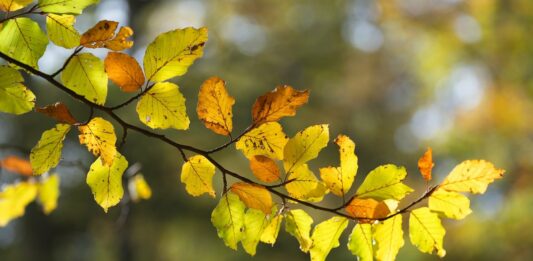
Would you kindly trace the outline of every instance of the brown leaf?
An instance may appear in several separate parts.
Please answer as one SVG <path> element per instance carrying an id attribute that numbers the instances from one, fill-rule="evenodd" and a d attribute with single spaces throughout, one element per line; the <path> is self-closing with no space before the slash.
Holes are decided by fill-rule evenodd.
<path id="1" fill-rule="evenodd" d="M 114 52 L 109 52 L 105 60 L 105 69 L 111 81 L 115 83 L 122 91 L 127 92 L 135 92 L 143 85 L 145 81 L 145 77 L 141 68 L 137 61 L 132 57 L 126 54 L 122 53 Z"/>
<path id="2" fill-rule="evenodd" d="M 254 104 L 252 110 L 253 122 L 256 126 L 266 122 L 276 121 L 285 116 L 294 116 L 296 113 L 296 109 L 306 103 L 307 103 L 309 96 L 309 90 L 301 91 L 296 90 L 289 86 L 285 85 L 283 86 L 278 86 L 275 90 L 264 95 L 258 98 Z"/>
<path id="3" fill-rule="evenodd" d="M 97 24 L 87 31 L 81 36 L 80 43 L 82 46 L 90 48 L 107 48 L 116 51 L 120 51 L 129 48 L 133 47 L 133 42 L 126 39 L 134 34 L 133 33 L 132 29 L 128 27 L 121 27 L 119 33 L 115 35 L 115 31 L 118 26 L 118 22 L 105 20 L 101 20 Z"/>
<path id="4" fill-rule="evenodd" d="M 229 136 L 232 130 L 232 107 L 235 103 L 235 99 L 229 95 L 225 87 L 225 83 L 221 78 L 215 77 L 211 77 L 204 82 L 201 87 L 198 98 L 197 112 L 199 119 L 203 121 L 206 127 L 218 134 Z"/>
<path id="5" fill-rule="evenodd" d="M 62 123 L 66 123 L 72 125 L 77 123 L 77 120 L 73 117 L 68 108 L 66 105 L 60 102 L 57 102 L 57 103 L 40 108 L 35 109 L 37 112 L 42 113 Z"/>
<path id="6" fill-rule="evenodd" d="M 232 185 L 230 189 L 232 192 L 239 196 L 240 200 L 244 202 L 247 207 L 257 209 L 262 211 L 266 214 L 271 214 L 273 204 L 271 195 L 269 191 L 265 187 L 257 185 L 245 183 L 246 182 L 237 182 Z"/>
<path id="7" fill-rule="evenodd" d="M 280 172 L 278 167 L 275 162 L 275 161 L 265 156 L 257 155 L 250 158 L 250 167 L 254 175 L 261 181 L 271 183 L 280 180 Z"/>
<path id="8" fill-rule="evenodd" d="M 30 176 L 34 173 L 33 172 L 31 165 L 29 161 L 16 156 L 8 156 L 0 161 L 0 167 L 5 169 L 11 172 L 19 174 L 25 176 Z"/>
<path id="9" fill-rule="evenodd" d="M 345 209 L 352 217 L 356 217 L 360 219 L 359 222 L 366 223 L 374 219 L 383 218 L 387 216 L 390 212 L 388 206 L 382 201 L 378 201 L 374 199 L 369 198 L 365 199 L 354 198 L 348 205 Z"/>
<path id="10" fill-rule="evenodd" d="M 420 158 L 418 161 L 418 167 L 423 177 L 426 181 L 430 181 L 432 178 L 432 169 L 434 165 L 432 158 L 432 148 L 428 147 L 426 152 Z"/>

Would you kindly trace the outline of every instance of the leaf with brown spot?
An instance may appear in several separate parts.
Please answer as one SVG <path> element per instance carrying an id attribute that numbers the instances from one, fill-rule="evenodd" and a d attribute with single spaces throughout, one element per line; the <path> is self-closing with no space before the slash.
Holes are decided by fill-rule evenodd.
<path id="1" fill-rule="evenodd" d="M 117 85 L 122 91 L 127 92 L 134 92 L 138 90 L 143 85 L 145 81 L 145 77 L 141 68 L 137 61 L 132 57 L 126 54 L 122 53 L 114 52 L 109 52 L 104 62 L 106 71 L 111 81 Z"/>
<path id="2" fill-rule="evenodd" d="M 239 196 L 240 200 L 244 202 L 247 207 L 257 209 L 262 211 L 266 214 L 270 214 L 272 212 L 272 208 L 273 204 L 271 195 L 269 191 L 265 187 L 257 185 L 245 183 L 246 182 L 237 182 L 232 185 L 230 189 L 231 191 Z"/>
<path id="3" fill-rule="evenodd" d="M 279 86 L 274 90 L 258 98 L 255 102 L 252 109 L 253 122 L 256 126 L 266 122 L 276 121 L 283 117 L 290 116 L 294 116 L 296 113 L 296 109 L 306 103 L 307 103 L 309 96 L 309 90 L 302 91 L 298 91 L 287 85 Z"/>
<path id="4" fill-rule="evenodd" d="M 421 173 L 421 174 L 426 181 L 430 181 L 432 178 L 432 169 L 434 165 L 432 157 L 432 150 L 429 146 L 426 151 L 420 158 L 418 161 L 418 167 Z"/>
<path id="5" fill-rule="evenodd" d="M 280 180 L 280 173 L 279 169 L 274 160 L 268 157 L 260 155 L 256 155 L 250 158 L 250 167 L 255 177 L 262 181 L 271 183 Z"/>
<path id="6" fill-rule="evenodd" d="M 0 161 L 0 168 L 2 168 L 11 172 L 19 174 L 25 176 L 31 176 L 33 173 L 31 165 L 29 161 L 25 159 L 15 156 L 10 156 L 6 157 Z"/>
<path id="7" fill-rule="evenodd" d="M 232 107 L 235 103 L 235 99 L 229 95 L 225 87 L 225 83 L 220 77 L 211 77 L 204 82 L 201 87 L 198 98 L 197 113 L 199 118 L 204 124 L 208 128 L 218 134 L 225 135 L 225 136 L 230 135 L 232 128 Z"/>
<path id="8" fill-rule="evenodd" d="M 118 33 L 115 34 L 116 29 L 118 26 L 118 22 L 105 20 L 101 20 L 97 24 L 87 31 L 81 36 L 80 43 L 82 46 L 90 48 L 106 48 L 115 51 L 120 51 L 129 48 L 133 47 L 133 42 L 126 39 L 134 34 L 133 33 L 132 29 L 128 27 L 121 27 Z"/>
<path id="9" fill-rule="evenodd" d="M 77 123 L 77 120 L 73 117 L 68 108 L 66 105 L 60 102 L 56 102 L 55 104 L 44 106 L 46 107 L 37 108 L 36 111 L 40 113 L 44 114 L 58 121 L 58 122 L 65 123 L 73 125 L 73 124 Z"/>
<path id="10" fill-rule="evenodd" d="M 103 165 L 110 166 L 113 162 L 117 153 L 115 145 L 116 141 L 116 137 L 113 126 L 111 123 L 99 117 L 94 118 L 86 125 L 81 126 L 78 128 L 80 133 L 79 138 L 80 144 L 85 144 L 89 150 L 91 152 L 96 156 L 100 156 L 103 163 Z"/>
<path id="11" fill-rule="evenodd" d="M 364 223 L 368 223 L 372 220 L 386 217 L 390 212 L 388 207 L 383 201 L 379 201 L 370 198 L 366 199 L 353 198 L 345 209 L 353 217 L 360 218 L 359 222 Z"/>

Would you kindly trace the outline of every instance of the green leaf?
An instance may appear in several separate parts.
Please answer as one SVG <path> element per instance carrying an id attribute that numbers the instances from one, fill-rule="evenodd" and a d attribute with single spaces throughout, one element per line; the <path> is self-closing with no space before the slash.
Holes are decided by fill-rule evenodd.
<path id="1" fill-rule="evenodd" d="M 185 74 L 188 68 L 195 60 L 203 55 L 203 48 L 207 40 L 207 28 L 203 27 L 199 29 L 190 27 L 167 32 L 160 35 L 147 47 L 144 59 L 144 70 L 148 80 L 155 82 L 161 82 L 171 78 Z"/>
<path id="2" fill-rule="evenodd" d="M 48 36 L 53 43 L 57 45 L 68 49 L 76 47 L 80 45 L 80 34 L 73 26 L 76 20 L 75 16 L 71 15 L 62 15 L 48 14 L 46 20 L 47 32 Z"/>
<path id="3" fill-rule="evenodd" d="M 455 219 L 459 220 L 464 218 L 472 212 L 470 208 L 470 200 L 465 196 L 459 193 L 455 192 L 450 192 L 442 189 L 438 189 L 433 192 L 429 198 L 428 204 L 429 208 L 433 211 L 438 212 L 449 218 Z"/>
<path id="4" fill-rule="evenodd" d="M 4 12 L 10 12 L 19 10 L 27 6 L 34 1 L 32 0 L 0 0 L 0 10 Z"/>
<path id="5" fill-rule="evenodd" d="M 348 225 L 349 221 L 345 217 L 335 216 L 321 223 L 316 226 L 311 237 L 313 241 L 312 245 L 310 249 L 311 260 L 316 261 L 321 261 L 325 260 L 331 249 L 338 247 L 340 245 L 339 240 L 340 237 Z"/>
<path id="6" fill-rule="evenodd" d="M 45 51 L 48 44 L 48 38 L 40 28 L 38 23 L 28 18 L 15 18 L 17 19 L 12 19 L 6 22 L 0 32 L 0 51 L 8 56 L 32 67 L 38 68 L 38 61 Z"/>
<path id="7" fill-rule="evenodd" d="M 256 249 L 259 242 L 262 234 L 265 228 L 268 224 L 268 220 L 266 215 L 262 211 L 255 209 L 250 208 L 246 212 L 244 219 L 244 236 L 241 242 L 243 247 L 247 253 L 253 256 L 256 254 Z"/>
<path id="8" fill-rule="evenodd" d="M 211 217 L 211 222 L 217 230 L 218 235 L 224 242 L 227 246 L 237 251 L 237 243 L 243 239 L 244 235 L 243 231 L 244 229 L 244 224 L 245 206 L 243 202 L 241 202 L 238 196 L 230 192 L 228 192 L 222 196 L 221 200 L 213 211 Z"/>
<path id="9" fill-rule="evenodd" d="M 303 164 L 298 166 L 288 173 L 288 180 L 294 180 L 284 186 L 292 197 L 303 200 L 313 202 L 320 202 L 323 198 L 328 192 L 327 188 L 322 181 L 318 180 L 314 174 L 309 168 L 307 164 Z"/>
<path id="10" fill-rule="evenodd" d="M 103 209 L 107 214 L 108 208 L 109 208 L 118 204 L 122 198 L 124 193 L 122 182 L 122 176 L 128 165 L 128 163 L 124 156 L 123 156 L 117 152 L 115 158 L 110 166 L 103 165 L 103 161 L 99 158 L 90 166 L 90 170 L 87 176 L 86 181 L 92 191 L 95 200 Z"/>
<path id="11" fill-rule="evenodd" d="M 270 244 L 273 246 L 277 239 L 283 218 L 283 215 L 279 214 L 271 218 L 270 221 L 264 230 L 259 241 Z"/>
<path id="12" fill-rule="evenodd" d="M 372 235 L 372 225 L 367 223 L 358 223 L 353 229 L 351 234 L 349 238 L 349 241 L 347 245 L 352 254 L 358 256 L 360 261 L 373 261 L 373 253 L 374 251 Z"/>
<path id="13" fill-rule="evenodd" d="M 0 66 L 0 111 L 2 112 L 15 114 L 19 115 L 31 111 L 35 105 L 35 95 L 23 85 L 24 80 L 21 74 L 15 69 L 5 66 Z"/>
<path id="14" fill-rule="evenodd" d="M 98 3 L 101 0 L 39 0 L 39 8 L 44 12 L 50 13 L 71 14 L 81 14 L 83 10 L 88 6 Z"/>
<path id="15" fill-rule="evenodd" d="M 311 226 L 313 222 L 313 218 L 303 210 L 298 209 L 288 211 L 286 215 L 285 230 L 297 239 L 300 245 L 300 250 L 304 252 L 308 252 L 312 244 L 312 241 L 310 236 Z"/>
<path id="16" fill-rule="evenodd" d="M 196 155 L 189 158 L 187 162 L 184 163 L 182 167 L 181 178 L 181 182 L 186 185 L 186 191 L 191 195 L 196 197 L 201 195 L 207 192 L 211 197 L 215 198 L 215 191 L 213 188 L 212 180 L 215 173 L 215 167 L 208 159 L 201 155 Z"/>
<path id="17" fill-rule="evenodd" d="M 97 104 L 102 105 L 105 103 L 108 89 L 108 77 L 104 69 L 104 63 L 97 57 L 89 53 L 82 53 L 74 56 L 69 62 L 61 74 L 61 79 L 64 85 L 76 93 L 83 96 L 88 100 Z"/>
<path id="18" fill-rule="evenodd" d="M 284 167 L 287 173 L 288 172 L 312 159 L 316 158 L 321 150 L 326 147 L 329 139 L 329 126 L 325 124 L 323 125 L 317 125 L 311 126 L 302 131 L 298 132 L 293 138 L 289 139 L 284 149 Z"/>
<path id="19" fill-rule="evenodd" d="M 4 227 L 6 225 L 12 220 L 16 218 L 20 217 L 24 215 L 26 206 L 30 203 L 36 198 L 38 190 L 37 185 L 33 183 L 27 182 L 21 182 L 16 184 L 4 186 L 0 192 L 0 227 Z"/>
<path id="20" fill-rule="evenodd" d="M 179 90 L 179 87 L 173 83 L 165 82 L 155 84 L 149 91 L 142 96 L 137 105 L 136 109 L 141 122 L 154 129 L 158 128 L 163 129 L 172 128 L 180 130 L 185 130 L 189 128 L 190 121 L 186 112 L 185 99 Z"/>
<path id="21" fill-rule="evenodd" d="M 399 167 L 391 164 L 387 164 L 378 167 L 370 172 L 356 192 L 356 196 L 359 198 L 372 198 L 378 200 L 394 199 L 399 200 L 403 198 L 409 193 L 414 190 L 402 183 L 403 179 L 406 177 L 407 173 L 404 167 Z"/>
<path id="22" fill-rule="evenodd" d="M 402 215 L 397 215 L 393 217 L 386 220 L 379 224 L 375 225 L 374 237 L 377 247 L 375 255 L 377 260 L 384 261 L 393 261 L 396 257 L 400 248 L 403 247 L 404 243 L 402 225 Z"/>
<path id="23" fill-rule="evenodd" d="M 436 213 L 431 212 L 430 208 L 424 207 L 411 211 L 409 223 L 409 233 L 411 242 L 422 252 L 432 254 L 435 250 L 439 257 L 444 257 L 446 253 L 443 247 L 443 239 L 445 234 L 445 230 L 441 223 L 441 221 Z"/>
<path id="24" fill-rule="evenodd" d="M 283 150 L 288 140 L 287 136 L 284 133 L 280 124 L 276 122 L 270 122 L 261 125 L 253 129 L 247 133 L 236 142 L 236 148 L 242 151 L 245 156 L 249 158 L 259 155 L 274 159 L 283 159 Z"/>
<path id="25" fill-rule="evenodd" d="M 52 168 L 57 166 L 60 160 L 61 156 L 61 152 L 63 145 L 63 141 L 70 130 L 71 126 L 67 124 L 58 124 L 53 128 L 44 132 L 41 137 L 36 146 L 31 150 L 30 157 L 30 161 L 34 174 L 39 175 L 44 173 L 48 171 Z"/>

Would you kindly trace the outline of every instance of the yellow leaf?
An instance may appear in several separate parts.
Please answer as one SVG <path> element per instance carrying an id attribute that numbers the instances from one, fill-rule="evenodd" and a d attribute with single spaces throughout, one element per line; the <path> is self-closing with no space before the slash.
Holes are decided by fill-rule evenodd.
<path id="1" fill-rule="evenodd" d="M 280 229 L 283 218 L 283 215 L 279 214 L 271 218 L 270 221 L 263 231 L 263 232 L 259 241 L 270 244 L 273 246 L 277 239 L 278 234 Z"/>
<path id="2" fill-rule="evenodd" d="M 270 193 L 267 189 L 262 186 L 247 183 L 243 182 L 237 182 L 232 185 L 230 189 L 232 192 L 239 196 L 240 200 L 244 202 L 247 207 L 260 210 L 266 214 L 270 213 L 273 205 L 272 198 Z"/>
<path id="3" fill-rule="evenodd" d="M 92 192 L 95 200 L 103 209 L 107 214 L 108 208 L 109 208 L 118 204 L 122 198 L 124 193 L 122 182 L 122 175 L 128 166 L 128 162 L 122 155 L 117 152 L 115 157 L 111 165 L 103 165 L 100 157 L 90 166 L 90 170 L 87 176 L 86 181 Z"/>
<path id="4" fill-rule="evenodd" d="M 185 130 L 189 128 L 190 121 L 186 112 L 185 99 L 179 90 L 179 87 L 173 83 L 166 82 L 155 84 L 151 89 L 140 98 L 136 109 L 141 122 L 154 129 L 158 128 L 162 129 L 173 128 L 181 130 Z"/>
<path id="5" fill-rule="evenodd" d="M 359 218 L 359 223 L 368 223 L 372 221 L 370 220 L 386 217 L 390 212 L 388 206 L 382 201 L 378 201 L 370 198 L 364 199 L 354 198 L 345 208 L 348 213 L 353 217 Z"/>
<path id="6" fill-rule="evenodd" d="M 311 170 L 310 171 L 307 164 L 304 164 L 294 169 L 288 174 L 288 180 L 293 180 L 284 186 L 292 197 L 302 200 L 313 202 L 318 202 L 322 200 L 324 196 L 328 191 L 325 185 L 320 181 L 316 177 Z"/>
<path id="7" fill-rule="evenodd" d="M 39 186 L 38 198 L 41 205 L 42 205 L 43 211 L 47 215 L 57 208 L 57 203 L 60 193 L 60 179 L 58 175 L 54 174 L 42 180 L 41 184 Z"/>
<path id="8" fill-rule="evenodd" d="M 37 185 L 32 183 L 26 182 L 22 182 L 12 185 L 4 186 L 2 191 L 0 193 L 0 227 L 6 226 L 11 220 L 15 219 L 24 215 L 26 206 L 30 203 L 36 198 L 37 194 Z"/>
<path id="9" fill-rule="evenodd" d="M 310 251 L 311 261 L 321 261 L 325 260 L 331 249 L 336 248 L 340 245 L 339 240 L 340 237 L 348 225 L 349 221 L 345 217 L 335 216 L 317 225 L 314 230 L 311 238 L 313 242 Z"/>
<path id="10" fill-rule="evenodd" d="M 140 66 L 134 58 L 126 54 L 122 53 L 114 52 L 109 52 L 104 62 L 106 71 L 111 81 L 115 83 L 122 91 L 127 92 L 134 92 L 140 89 L 144 83 L 145 79 L 144 75 Z"/>
<path id="11" fill-rule="evenodd" d="M 15 69 L 5 66 L 0 66 L 0 112 L 10 113 L 18 115 L 31 111 L 35 105 L 35 95 L 27 88 L 23 84 L 24 80 L 21 74 Z"/>
<path id="12" fill-rule="evenodd" d="M 17 60 L 34 68 L 38 68 L 38 61 L 45 51 L 48 44 L 48 39 L 45 33 L 41 29 L 38 23 L 29 18 L 24 17 L 20 18 L 11 19 L 4 23 L 0 31 L 0 51 L 8 56 Z"/>
<path id="13" fill-rule="evenodd" d="M 62 123 L 66 123 L 72 125 L 77 123 L 77 120 L 73 117 L 68 108 L 66 105 L 60 102 L 57 102 L 57 103 L 40 108 L 35 109 L 37 112 L 42 113 Z"/>
<path id="14" fill-rule="evenodd" d="M 348 136 L 340 135 L 335 139 L 335 143 L 339 146 L 340 158 L 340 167 L 333 167 L 321 168 L 320 171 L 321 178 L 329 189 L 336 195 L 342 197 L 349 191 L 353 183 L 358 167 L 358 159 L 354 152 L 355 148 L 355 144 Z"/>
<path id="15" fill-rule="evenodd" d="M 207 40 L 207 28 L 203 27 L 199 29 L 190 27 L 167 32 L 160 35 L 147 47 L 144 58 L 144 70 L 149 81 L 160 82 L 186 73 L 188 68 L 195 60 L 203 55 L 203 48 Z"/>
<path id="16" fill-rule="evenodd" d="M 259 97 L 255 102 L 252 109 L 253 123 L 257 125 L 267 122 L 277 121 L 283 117 L 295 115 L 298 108 L 308 102 L 309 94 L 309 90 L 302 91 L 298 91 L 287 85 L 282 86 L 279 86 L 271 92 Z"/>
<path id="17" fill-rule="evenodd" d="M 208 159 L 203 156 L 199 155 L 194 156 L 189 158 L 189 160 L 183 164 L 182 168 L 181 177 L 181 182 L 186 185 L 186 189 L 189 194 L 196 197 L 201 195 L 207 192 L 211 197 L 215 198 L 215 190 L 213 189 L 212 180 L 215 173 L 215 167 Z"/>
<path id="18" fill-rule="evenodd" d="M 449 218 L 456 219 L 463 219 L 472 212 L 470 208 L 470 200 L 465 196 L 459 193 L 455 192 L 450 192 L 442 189 L 438 189 L 433 192 L 429 198 L 428 205 L 431 210 L 437 212 L 441 213 L 445 216 Z"/>
<path id="19" fill-rule="evenodd" d="M 217 77 L 211 77 L 204 82 L 201 87 L 198 98 L 197 113 L 200 120 L 204 123 L 206 127 L 218 134 L 228 136 L 232 131 L 232 107 L 235 103 L 235 99 L 229 95 L 225 87 L 225 82 L 221 79 Z"/>
<path id="20" fill-rule="evenodd" d="M 432 169 L 434 165 L 432 158 L 432 152 L 431 148 L 428 147 L 427 151 L 424 154 L 418 161 L 418 167 L 423 177 L 426 181 L 430 181 L 432 178 Z"/>
<path id="21" fill-rule="evenodd" d="M 4 12 L 10 12 L 18 10 L 23 8 L 27 6 L 34 1 L 32 0 L 0 0 L 0 10 Z"/>
<path id="22" fill-rule="evenodd" d="M 406 177 L 407 173 L 404 167 L 399 167 L 391 164 L 387 164 L 378 167 L 370 172 L 356 192 L 356 196 L 360 198 L 373 198 L 377 200 L 395 199 L 400 200 L 414 190 L 402 183 L 403 179 Z"/>
<path id="23" fill-rule="evenodd" d="M 502 177 L 505 171 L 501 169 L 496 169 L 492 163 L 482 160 L 467 160 L 456 166 L 448 175 L 439 187 L 449 191 L 464 192 L 468 192 L 476 194 L 483 194 L 486 190 L 489 184 L 493 182 L 493 181 Z"/>
<path id="24" fill-rule="evenodd" d="M 267 157 L 261 155 L 257 155 L 250 158 L 250 167 L 253 173 L 258 179 L 262 181 L 271 183 L 280 180 L 280 172 L 278 167 L 275 162 L 271 159 Z"/>
<path id="25" fill-rule="evenodd" d="M 370 224 L 358 223 L 353 229 L 351 234 L 349 238 L 348 247 L 352 254 L 358 256 L 358 260 L 363 261 L 372 261 L 373 259 L 374 246 L 373 245 L 372 225 Z"/>
<path id="26" fill-rule="evenodd" d="M 115 51 L 119 51 L 133 47 L 133 42 L 126 39 L 133 35 L 132 29 L 128 27 L 121 27 L 118 33 L 115 36 L 115 31 L 118 26 L 118 22 L 105 20 L 100 21 L 94 26 L 83 34 L 82 35 L 79 43 L 85 47 L 92 48 L 106 48 Z"/>
<path id="27" fill-rule="evenodd" d="M 48 130 L 43 133 L 40 139 L 35 147 L 31 151 L 30 156 L 30 160 L 31 164 L 34 174 L 39 175 L 44 173 L 57 166 L 60 160 L 64 140 L 71 128 L 70 125 L 64 124 L 58 124 L 52 129 Z"/>
<path id="28" fill-rule="evenodd" d="M 220 200 L 220 201 L 213 211 L 211 217 L 211 221 L 217 230 L 217 234 L 224 242 L 227 246 L 237 251 L 237 243 L 241 241 L 244 236 L 243 229 L 244 231 L 244 225 L 245 205 L 240 201 L 238 196 L 232 193 L 225 193 Z"/>
<path id="29" fill-rule="evenodd" d="M 397 255 L 400 248 L 403 247 L 404 243 L 402 225 L 402 215 L 397 215 L 380 223 L 374 226 L 375 228 L 374 233 L 374 237 L 376 244 L 377 249 L 375 255 L 377 260 L 382 261 L 394 261 Z"/>
<path id="30" fill-rule="evenodd" d="M 71 15 L 65 15 L 47 14 L 46 24 L 47 32 L 48 36 L 53 43 L 57 45 L 68 49 L 76 47 L 80 45 L 80 35 L 78 31 L 73 26 L 76 20 L 75 16 Z"/>
<path id="31" fill-rule="evenodd" d="M 251 208 L 246 211 L 244 218 L 244 235 L 241 243 L 246 252 L 252 256 L 256 255 L 256 249 L 259 242 L 261 236 L 264 230 L 268 223 L 267 215 L 260 210 L 255 209 Z"/>
<path id="32" fill-rule="evenodd" d="M 90 152 L 96 156 L 100 156 L 102 161 L 103 165 L 109 166 L 114 162 L 115 157 L 118 153 L 115 146 L 116 141 L 116 137 L 113 126 L 111 123 L 99 117 L 95 117 L 86 125 L 79 126 L 79 140 L 81 144 L 85 144 Z"/>
<path id="33" fill-rule="evenodd" d="M 432 254 L 435 250 L 439 257 L 444 257 L 446 253 L 443 247 L 443 239 L 445 234 L 445 230 L 441 223 L 441 221 L 436 213 L 431 212 L 429 208 L 425 207 L 411 211 L 409 223 L 409 233 L 411 242 L 422 252 Z"/>
<path id="34" fill-rule="evenodd" d="M 50 13 L 60 13 L 77 14 L 81 14 L 83 10 L 88 6 L 99 2 L 101 0 L 39 0 L 39 7 L 43 12 Z"/>
<path id="35" fill-rule="evenodd" d="M 312 244 L 312 241 L 310 236 L 311 226 L 314 220 L 306 212 L 300 209 L 295 209 L 287 212 L 286 216 L 285 229 L 286 231 L 297 239 L 300 245 L 300 250 L 306 253 L 308 252 Z"/>
<path id="36" fill-rule="evenodd" d="M 107 95 L 107 90 L 108 78 L 105 72 L 103 62 L 98 58 L 92 54 L 88 53 L 82 53 L 74 56 L 69 62 L 61 74 L 61 80 L 66 87 L 78 94 L 83 96 L 88 100 L 97 104 L 102 105 L 105 103 Z"/>
<path id="37" fill-rule="evenodd" d="M 135 202 L 137 202 L 141 200 L 141 199 L 146 200 L 151 198 L 152 192 L 151 188 L 150 187 L 144 178 L 142 174 L 138 174 L 133 177 L 134 178 L 129 179 L 128 185 L 128 189 L 131 199 Z"/>
<path id="38" fill-rule="evenodd" d="M 31 176 L 33 173 L 31 165 L 29 161 L 25 159 L 20 158 L 16 156 L 8 156 L 6 157 L 0 161 L 0 167 L 13 173 L 19 174 L 25 176 Z"/>
<path id="39" fill-rule="evenodd" d="M 272 122 L 263 124 L 253 129 L 240 138 L 236 144 L 236 148 L 242 151 L 246 157 L 250 158 L 256 155 L 260 155 L 275 159 L 283 159 L 283 150 L 288 139 L 282 129 L 282 126 L 276 122 Z"/>
<path id="40" fill-rule="evenodd" d="M 284 149 L 284 167 L 287 173 L 291 172 L 291 170 L 303 164 L 312 159 L 316 158 L 321 150 L 326 147 L 329 139 L 329 126 L 325 124 L 323 125 L 317 125 L 311 126 L 302 131 L 298 132 L 295 136 L 288 141 Z"/>

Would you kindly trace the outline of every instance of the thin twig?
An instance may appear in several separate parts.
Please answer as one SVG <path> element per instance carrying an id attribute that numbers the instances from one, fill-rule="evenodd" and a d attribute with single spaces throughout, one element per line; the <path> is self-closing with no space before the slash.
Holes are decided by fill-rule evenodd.
<path id="1" fill-rule="evenodd" d="M 126 106 L 132 102 L 138 99 L 151 89 L 155 84 L 151 84 L 151 85 L 148 86 L 148 85 L 140 92 L 136 95 L 134 96 L 122 103 L 112 107 L 109 107 L 110 110 L 116 110 Z"/>
<path id="2" fill-rule="evenodd" d="M 241 134 L 234 138 L 230 138 L 230 141 L 214 149 L 210 150 L 205 153 L 210 154 L 223 150 L 232 144 L 236 142 L 242 137 L 252 130 L 254 127 L 254 125 L 251 125 L 247 127 Z"/>
<path id="3" fill-rule="evenodd" d="M 37 9 L 38 5 L 39 4 L 36 4 L 29 9 L 21 13 L 16 14 L 5 18 L 0 20 L 0 24 L 5 22 L 6 21 L 22 16 L 24 16 L 30 14 L 41 14 L 41 12 L 33 12 Z"/>
<path id="4" fill-rule="evenodd" d="M 65 69 L 68 64 L 72 59 L 75 56 L 81 51 L 82 51 L 84 47 L 82 46 L 78 46 L 74 51 L 66 60 L 62 66 L 62 67 L 52 74 L 50 75 L 53 79 L 55 77 Z"/>

